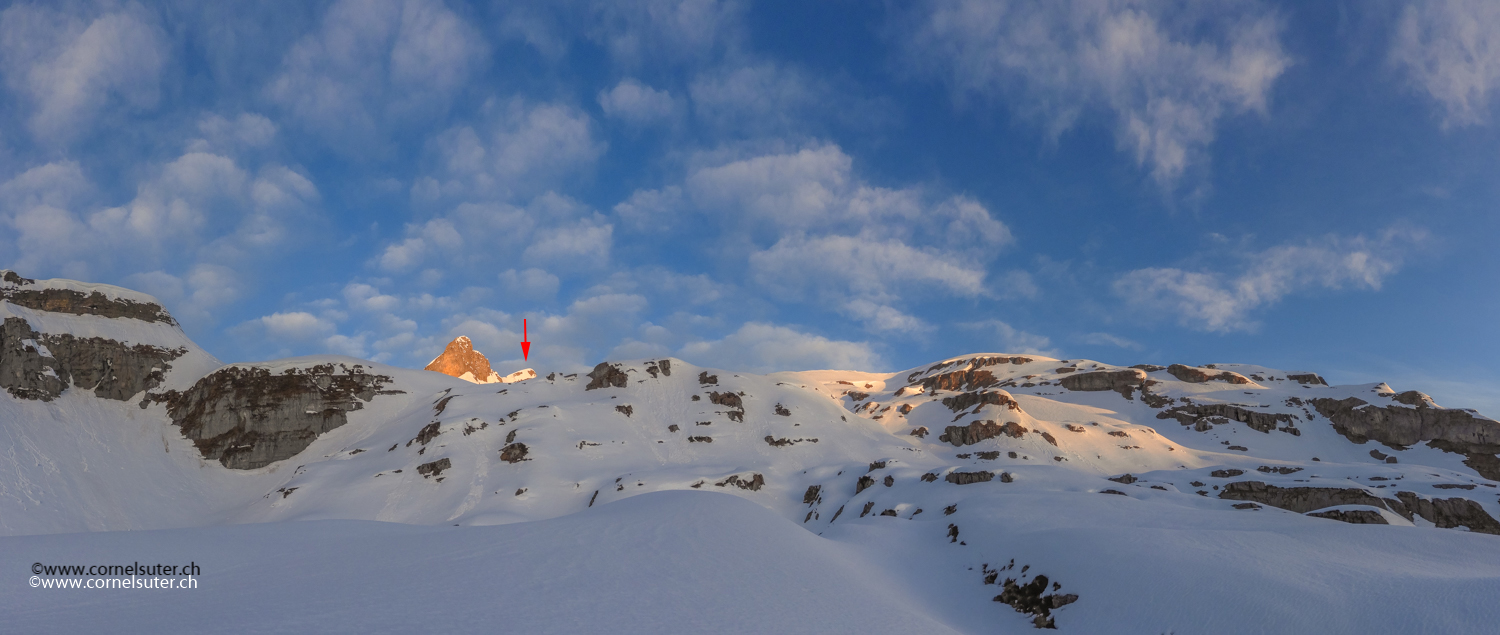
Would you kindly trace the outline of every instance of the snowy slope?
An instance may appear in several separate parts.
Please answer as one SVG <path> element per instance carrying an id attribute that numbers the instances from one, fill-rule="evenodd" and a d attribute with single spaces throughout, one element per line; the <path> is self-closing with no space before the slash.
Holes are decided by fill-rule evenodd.
<path id="1" fill-rule="evenodd" d="M 186 339 L 174 324 L 32 309 L 0 303 L 38 333 L 69 333 L 183 351 L 159 384 L 122 401 L 72 386 L 50 401 L 0 394 L 0 532 L 5 554 L 93 552 L 102 556 L 165 549 L 227 557 L 215 589 L 266 586 L 289 569 L 322 573 L 255 596 L 271 604 L 326 586 L 330 575 L 378 579 L 408 563 L 453 559 L 462 594 L 370 602 L 376 609 L 317 623 L 333 630 L 442 613 L 487 620 L 501 610 L 469 599 L 497 562 L 542 582 L 525 588 L 506 614 L 516 629 L 561 632 L 710 630 L 791 631 L 1011 632 L 1054 619 L 1058 628 L 1083 632 L 1487 632 L 1496 615 L 1479 599 L 1500 591 L 1499 537 L 1500 501 L 1489 462 L 1500 449 L 1500 423 L 1379 384 L 1329 387 L 1311 373 L 1233 364 L 1131 368 L 1098 362 L 998 354 L 967 355 L 896 373 L 818 371 L 753 375 L 660 359 L 607 362 L 585 376 L 553 373 L 511 383 L 477 384 L 450 376 L 329 355 L 222 367 Z M 342 425 L 312 431 L 291 457 L 241 470 L 190 429 L 236 408 L 264 417 L 291 416 L 225 391 L 225 376 L 298 382 L 309 422 L 337 414 Z M 0 604 L 54 619 L 67 604 L 39 605 L 28 590 L 0 595 Z M 332 395 L 349 371 L 377 377 L 378 391 Z M 545 608 L 573 588 L 589 589 L 595 604 Z M 158 604 L 101 600 L 101 609 L 148 612 Z M 272 630 L 303 613 L 246 620 Z M 195 527 L 142 534 L 48 534 Z M 673 611 L 696 616 L 668 629 L 659 620 Z M 357 587 L 377 596 L 405 591 L 377 584 Z M 736 575 L 693 568 L 720 561 Z M 675 585 L 682 579 L 700 581 L 713 592 Z M 634 577 L 633 570 L 660 566 L 654 576 Z M 257 443 L 253 430 L 234 443 Z"/>

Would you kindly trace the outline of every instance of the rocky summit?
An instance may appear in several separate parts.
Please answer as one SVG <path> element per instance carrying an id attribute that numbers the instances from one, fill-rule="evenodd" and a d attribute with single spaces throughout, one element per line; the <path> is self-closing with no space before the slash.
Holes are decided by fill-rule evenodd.
<path id="1" fill-rule="evenodd" d="M 506 380 L 491 368 L 488 358 L 473 348 L 470 338 L 460 335 L 448 344 L 442 354 L 427 365 L 424 370 L 433 371 L 477 383 L 498 383 Z"/>
<path id="2" fill-rule="evenodd" d="M 457 337 L 424 372 L 331 355 L 223 365 L 191 342 L 157 299 L 124 289 L 64 280 L 30 280 L 8 271 L 0 274 L 0 539 L 4 570 L 22 570 L 47 553 L 94 553 L 89 532 L 130 532 L 132 554 L 197 544 L 248 572 L 262 559 L 386 562 L 396 553 L 493 572 L 519 567 L 543 589 L 592 584 L 591 598 L 665 597 L 738 615 L 776 605 L 777 631 L 1009 633 L 1053 628 L 1075 632 L 1383 632 L 1391 629 L 1487 633 L 1496 618 L 1488 600 L 1500 591 L 1500 420 L 1383 383 L 1339 385 L 1314 372 L 1231 363 L 1117 363 L 1026 354 L 968 353 L 897 372 L 829 370 L 753 374 L 670 358 L 603 361 L 591 367 L 498 375 L 466 337 Z M 322 539 L 304 551 L 258 552 L 256 545 L 296 545 Z M 432 588 L 485 586 L 434 578 Z M 431 526 L 407 532 L 391 534 L 392 523 Z M 69 533 L 33 544 L 17 536 Z"/>

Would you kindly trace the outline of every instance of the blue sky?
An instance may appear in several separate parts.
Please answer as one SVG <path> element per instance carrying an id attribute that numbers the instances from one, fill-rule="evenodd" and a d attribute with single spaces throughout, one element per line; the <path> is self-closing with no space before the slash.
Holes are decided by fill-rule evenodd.
<path id="1" fill-rule="evenodd" d="M 0 18 L 0 265 L 31 275 L 117 283 L 159 296 L 198 342 L 227 362 L 333 352 L 418 367 L 463 333 L 505 373 L 519 366 L 521 319 L 529 320 L 534 368 L 577 371 L 602 359 L 674 355 L 694 362 L 747 370 L 847 367 L 889 371 L 974 351 L 1034 352 L 1124 364 L 1246 362 L 1430 392 L 1444 404 L 1500 413 L 1500 295 L 1496 87 L 1500 85 L 1500 5 L 1489 2 L 1212 3 L 1150 2 L 727 2 L 680 0 L 457 3 L 437 0 L 309 2 L 11 3 Z"/>

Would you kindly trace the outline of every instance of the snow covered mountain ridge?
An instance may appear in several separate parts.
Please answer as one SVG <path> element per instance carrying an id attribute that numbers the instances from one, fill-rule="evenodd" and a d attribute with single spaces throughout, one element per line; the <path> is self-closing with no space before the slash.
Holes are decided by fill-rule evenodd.
<path id="1" fill-rule="evenodd" d="M 1482 588 L 1500 592 L 1499 537 L 1500 513 L 1500 423 L 1471 410 L 1441 407 L 1424 394 L 1379 384 L 1330 387 L 1318 374 L 1239 364 L 1121 366 L 1088 360 L 991 353 L 963 355 L 895 373 L 834 370 L 753 374 L 696 366 L 677 359 L 605 361 L 583 375 L 557 373 L 505 382 L 465 337 L 454 341 L 426 370 L 404 369 L 333 355 L 224 366 L 191 342 L 155 298 L 105 285 L 25 278 L 5 270 L 0 279 L 0 535 L 197 527 L 296 520 L 374 520 L 425 525 L 486 526 L 564 518 L 654 491 L 730 493 L 833 544 L 889 550 L 879 561 L 926 612 L 961 633 L 1043 627 L 1135 631 L 1161 628 L 1158 592 L 1202 599 L 1206 607 L 1173 609 L 1186 623 L 1223 632 L 1277 630 L 1260 608 L 1267 599 L 1254 583 L 1201 589 L 1196 574 L 1295 584 L 1307 601 L 1336 607 L 1320 618 L 1344 627 L 1397 614 L 1475 633 L 1491 614 L 1453 612 L 1452 601 L 1398 602 L 1403 585 L 1364 591 L 1317 577 L 1357 564 L 1393 581 L 1430 574 L 1389 563 L 1398 554 L 1422 560 Z M 1254 558 L 1236 558 L 1210 546 L 1231 543 L 1257 552 Z M 1301 582 L 1287 583 L 1284 570 L 1324 567 Z M 1139 586 L 1141 576 L 1160 581 L 1161 590 Z"/>

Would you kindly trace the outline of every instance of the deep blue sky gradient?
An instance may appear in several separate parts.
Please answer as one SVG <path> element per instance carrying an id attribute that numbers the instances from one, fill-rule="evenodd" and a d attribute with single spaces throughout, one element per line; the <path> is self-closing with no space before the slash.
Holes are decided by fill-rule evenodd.
<path id="1" fill-rule="evenodd" d="M 8 4 L 0 19 L 0 265 L 33 277 L 71 277 L 128 286 L 161 296 L 196 341 L 227 362 L 331 352 L 420 367 L 457 334 L 470 335 L 503 373 L 519 367 L 520 319 L 530 319 L 536 369 L 575 371 L 609 357 L 679 356 L 698 363 L 753 370 L 851 366 L 891 371 L 973 351 L 1035 352 L 1123 364 L 1245 362 L 1430 392 L 1443 404 L 1500 413 L 1498 166 L 1495 99 L 1500 70 L 1500 12 L 1491 3 L 1323 3 L 721 2 L 685 0 L 460 3 L 431 0 L 361 2 Z M 838 206 L 862 186 L 915 201 L 912 214 L 789 213 L 758 198 L 811 174 L 795 157 L 813 157 L 847 188 L 831 194 Z M 1165 177 L 1127 141 L 1126 113 L 1154 111 L 1165 98 L 1207 110 L 1206 134 L 1190 138 L 1182 169 Z M 1281 62 L 1254 92 L 1265 107 L 1247 107 L 1191 69 L 1219 68 L 1240 44 Z M 1097 73 L 1081 51 L 1117 28 L 1116 37 L 1154 36 L 1167 43 L 1117 72 Z M 659 90 L 657 109 L 634 118 L 602 97 L 623 84 Z M 971 203 L 1000 234 L 982 236 L 950 215 L 958 202 Z M 487 152 L 468 173 L 455 141 L 468 126 Z M 1240 304 L 1217 323 L 1203 317 L 1204 287 Z M 677 201 L 634 214 L 620 207 L 642 193 L 674 191 Z M 940 17 L 959 8 L 995 22 L 939 32 Z M 1021 23 L 1042 27 L 1054 49 L 1018 45 Z M 418 259 L 391 256 L 410 240 L 426 241 Z M 457 184 L 437 199 L 424 195 L 427 180 Z M 1182 119 L 1163 115 L 1153 131 L 1170 137 Z M 1008 53 L 1011 67 L 980 64 L 989 50 Z M 1268 285 L 1253 294 L 1235 286 L 1255 273 Z M 745 176 L 758 167 L 783 166 L 768 182 Z M 422 232 L 447 222 L 450 244 Z M 1129 281 L 1166 280 L 1145 296 Z M 525 251 L 550 236 L 560 246 L 549 252 Z"/>

